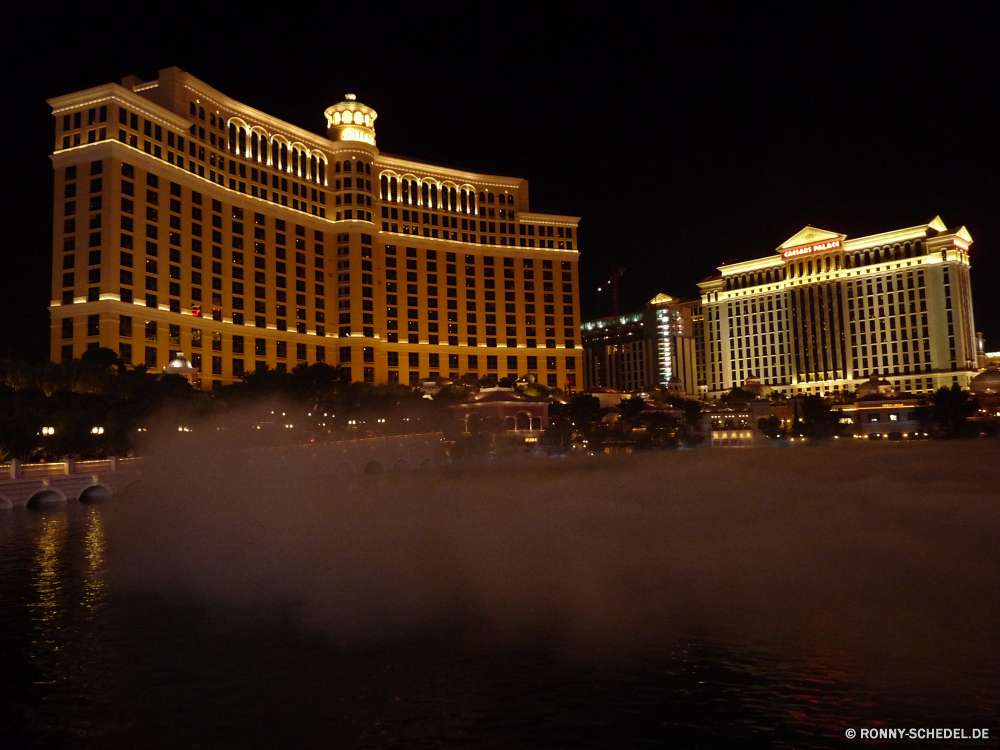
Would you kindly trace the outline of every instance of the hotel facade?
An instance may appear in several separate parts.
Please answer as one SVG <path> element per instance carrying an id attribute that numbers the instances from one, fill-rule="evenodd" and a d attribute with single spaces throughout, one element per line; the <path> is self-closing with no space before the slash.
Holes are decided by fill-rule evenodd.
<path id="1" fill-rule="evenodd" d="M 689 396 L 697 396 L 696 352 L 695 323 L 692 318 L 693 303 L 685 303 L 661 293 L 651 300 L 644 310 L 585 322 L 582 326 L 584 381 L 588 388 L 609 388 L 626 392 L 661 386 L 667 387 L 673 378 L 678 379 L 682 391 Z"/>
<path id="2" fill-rule="evenodd" d="M 527 180 L 445 168 L 379 152 L 375 141 L 376 112 L 350 96 L 325 110 L 326 134 L 322 137 L 233 100 L 178 68 L 167 68 L 152 82 L 132 78 L 49 100 L 56 122 L 53 162 L 55 178 L 51 335 L 51 359 L 64 362 L 98 346 L 113 349 L 126 361 L 161 370 L 177 351 L 191 358 L 206 389 L 233 382 L 245 372 L 266 367 L 286 372 L 300 363 L 322 362 L 349 368 L 353 381 L 414 384 L 429 377 L 514 377 L 530 373 L 549 386 L 575 390 L 580 369 L 577 217 L 531 213 Z"/>
<path id="3" fill-rule="evenodd" d="M 785 242 L 771 256 L 719 267 L 720 273 L 700 283 L 701 301 L 695 312 L 701 319 L 704 366 L 704 396 L 711 400 L 754 377 L 782 395 L 829 394 L 853 389 L 875 373 L 900 391 L 926 392 L 958 384 L 965 389 L 977 372 L 977 346 L 969 278 L 971 237 L 964 227 L 949 229 L 938 216 L 928 224 L 857 238 L 808 226 Z"/>

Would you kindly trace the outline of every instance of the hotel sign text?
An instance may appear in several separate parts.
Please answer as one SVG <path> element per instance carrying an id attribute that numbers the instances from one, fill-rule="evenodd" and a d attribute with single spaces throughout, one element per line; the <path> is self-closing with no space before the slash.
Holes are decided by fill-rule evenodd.
<path id="1" fill-rule="evenodd" d="M 341 134 L 341 140 L 350 140 L 361 141 L 373 145 L 375 144 L 375 140 L 374 136 L 354 129 L 344 129 Z"/>
<path id="2" fill-rule="evenodd" d="M 831 240 L 829 241 L 785 250 L 782 254 L 784 258 L 791 258 L 831 249 L 839 248 L 841 245 L 841 240 Z"/>

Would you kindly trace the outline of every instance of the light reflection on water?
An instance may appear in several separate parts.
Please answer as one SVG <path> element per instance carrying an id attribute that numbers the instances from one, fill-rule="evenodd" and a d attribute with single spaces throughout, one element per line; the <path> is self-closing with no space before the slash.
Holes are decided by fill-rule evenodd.
<path id="1" fill-rule="evenodd" d="M 579 660 L 556 657 L 542 645 L 503 650 L 454 633 L 425 635 L 410 640 L 343 650 L 321 634 L 299 628 L 288 607 L 250 607 L 210 610 L 191 602 L 109 594 L 106 573 L 115 542 L 106 538 L 102 506 L 71 504 L 62 510 L 8 512 L 0 517 L 0 732 L 7 747 L 98 748 L 447 747 L 842 747 L 847 726 L 984 726 L 996 716 L 998 667 L 987 664 L 958 683 L 945 674 L 941 684 L 907 684 L 886 672 L 873 677 L 851 654 L 830 652 L 822 643 L 791 641 L 781 654 L 741 641 L 738 633 L 691 634 L 612 656 Z"/>

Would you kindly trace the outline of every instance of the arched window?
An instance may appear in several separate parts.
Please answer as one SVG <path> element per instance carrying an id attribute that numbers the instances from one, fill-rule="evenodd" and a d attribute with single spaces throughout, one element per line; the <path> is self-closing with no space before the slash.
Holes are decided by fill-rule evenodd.
<path id="1" fill-rule="evenodd" d="M 293 147 L 291 150 L 292 173 L 298 176 L 299 170 L 299 153 L 298 149 Z"/>
<path id="2" fill-rule="evenodd" d="M 486 195 L 483 191 L 479 192 L 479 202 L 481 203 L 485 203 L 486 201 Z"/>
<path id="3" fill-rule="evenodd" d="M 231 151 L 235 151 L 237 146 L 237 129 L 235 123 L 230 123 L 229 128 L 229 148 Z"/>
<path id="4" fill-rule="evenodd" d="M 513 204 L 514 206 L 514 198 L 512 194 L 508 194 L 507 197 L 507 204 L 512 206 Z"/>
<path id="5" fill-rule="evenodd" d="M 450 194 L 450 206 L 451 210 L 457 210 L 457 192 L 456 188 L 452 187 L 449 192 Z"/>
<path id="6" fill-rule="evenodd" d="M 428 206 L 429 204 L 429 183 L 422 183 L 421 197 L 422 197 L 421 205 Z"/>
<path id="7" fill-rule="evenodd" d="M 259 138 L 257 133 L 252 133 L 250 141 L 251 151 L 251 157 L 255 160 L 259 160 L 259 151 L 258 146 Z"/>
<path id="8" fill-rule="evenodd" d="M 238 152 L 241 156 L 245 156 L 247 148 L 246 137 L 246 130 L 241 127 L 238 130 Z"/>
<path id="9" fill-rule="evenodd" d="M 352 171 L 351 162 L 350 160 L 345 160 L 343 163 L 343 171 L 346 172 L 350 172 Z"/>
<path id="10" fill-rule="evenodd" d="M 388 177 L 382 174 L 380 182 L 380 196 L 382 200 L 388 200 Z"/>
<path id="11" fill-rule="evenodd" d="M 397 178 L 393 176 L 390 180 L 390 200 L 394 202 L 397 201 Z"/>
<path id="12" fill-rule="evenodd" d="M 430 185 L 430 206 L 435 209 L 438 208 L 437 187 L 436 185 Z"/>
<path id="13" fill-rule="evenodd" d="M 471 213 L 474 214 L 476 213 L 476 197 L 474 192 L 470 191 L 469 194 L 469 208 Z"/>
<path id="14" fill-rule="evenodd" d="M 410 205 L 418 205 L 418 188 L 416 180 L 410 180 Z"/>
<path id="15" fill-rule="evenodd" d="M 402 203 L 407 204 L 409 203 L 409 180 L 405 179 L 401 181 L 401 197 Z"/>
<path id="16" fill-rule="evenodd" d="M 280 165 L 281 169 L 287 171 L 288 169 L 288 148 L 287 144 L 282 143 L 280 151 Z"/>
<path id="17" fill-rule="evenodd" d="M 487 193 L 487 202 L 491 204 L 494 203 L 494 195 L 492 192 L 488 192 L 490 193 Z"/>
<path id="18" fill-rule="evenodd" d="M 468 196 L 467 192 L 464 188 L 461 192 L 461 210 L 463 213 L 467 213 L 468 207 Z"/>
<path id="19" fill-rule="evenodd" d="M 203 107 L 199 107 L 199 117 L 203 122 L 205 119 L 205 111 Z"/>
<path id="20" fill-rule="evenodd" d="M 335 161 L 337 162 L 334 162 L 335 169 L 335 173 L 340 173 L 341 171 L 341 164 L 339 161 Z"/>
<path id="21" fill-rule="evenodd" d="M 190 104 L 189 108 L 189 112 L 191 116 L 196 116 L 197 114 L 197 110 L 195 102 L 191 101 Z"/>
<path id="22" fill-rule="evenodd" d="M 326 162 L 321 159 L 318 162 L 318 170 L 319 180 L 320 184 L 325 185 L 326 183 L 326 177 L 325 170 Z"/>
<path id="23" fill-rule="evenodd" d="M 271 165 L 275 167 L 279 166 L 279 145 L 278 141 L 272 141 L 271 148 Z"/>

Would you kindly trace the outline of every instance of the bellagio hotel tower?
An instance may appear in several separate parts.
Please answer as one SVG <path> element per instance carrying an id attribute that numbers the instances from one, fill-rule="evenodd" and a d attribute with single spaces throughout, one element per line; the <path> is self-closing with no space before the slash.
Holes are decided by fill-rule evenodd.
<path id="1" fill-rule="evenodd" d="M 325 111 L 327 134 L 321 137 L 233 100 L 178 68 L 167 68 L 149 83 L 132 78 L 49 100 L 56 123 L 51 352 L 52 360 L 65 361 L 96 347 L 112 348 L 127 362 L 160 370 L 176 352 L 183 352 L 200 371 L 205 389 L 235 381 L 245 372 L 266 367 L 286 372 L 300 363 L 324 362 L 348 368 L 354 381 L 413 384 L 428 377 L 508 377 L 534 373 L 542 383 L 571 390 L 579 386 L 578 217 L 531 213 L 527 180 L 454 170 L 382 153 L 376 146 L 375 111 L 350 96 Z"/>

